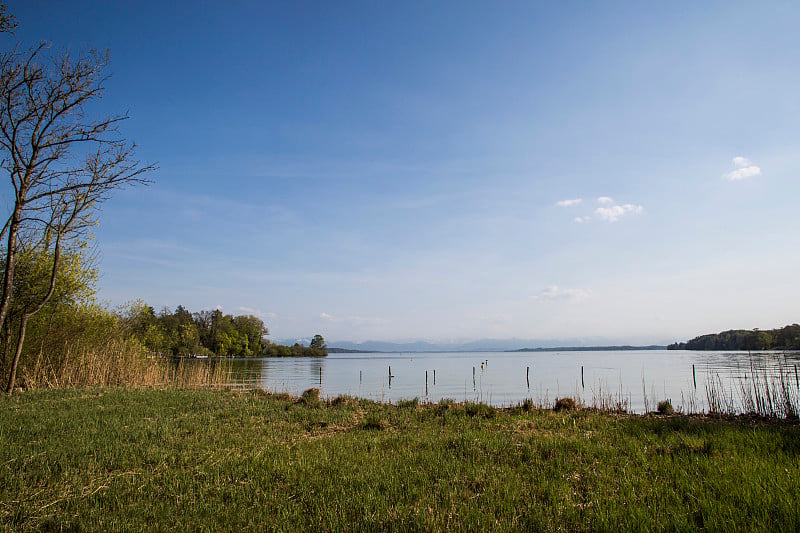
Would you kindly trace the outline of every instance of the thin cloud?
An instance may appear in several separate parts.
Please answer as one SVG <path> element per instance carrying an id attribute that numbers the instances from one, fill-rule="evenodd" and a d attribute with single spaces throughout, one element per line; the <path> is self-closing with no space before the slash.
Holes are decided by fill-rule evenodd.
<path id="1" fill-rule="evenodd" d="M 580 301 L 590 296 L 591 291 L 583 289 L 571 288 L 562 288 L 556 285 L 551 285 L 532 297 L 533 300 L 547 300 L 551 301 L 556 300 Z"/>
<path id="2" fill-rule="evenodd" d="M 761 175 L 761 168 L 753 163 L 752 161 L 747 158 L 741 156 L 733 157 L 732 163 L 735 169 L 723 175 L 723 179 L 730 181 L 737 181 L 760 175 Z"/>
<path id="3" fill-rule="evenodd" d="M 279 316 L 273 312 L 264 312 L 260 310 L 244 306 L 237 307 L 237 311 L 243 312 L 256 317 L 261 318 L 275 319 Z"/>
<path id="4" fill-rule="evenodd" d="M 629 214 L 641 214 L 643 211 L 643 206 L 631 204 L 624 204 L 622 205 L 615 205 L 608 207 L 600 207 L 595 210 L 595 213 L 603 220 L 610 222 L 616 222 L 622 217 Z"/>
<path id="5" fill-rule="evenodd" d="M 574 199 L 569 199 L 563 200 L 556 202 L 556 205 L 560 207 L 569 207 L 573 206 L 578 205 L 582 202 L 582 198 L 576 198 Z"/>
<path id="6" fill-rule="evenodd" d="M 342 317 L 338 317 L 322 311 L 319 316 L 323 320 L 333 323 L 341 323 L 348 324 L 352 326 L 385 324 L 385 319 L 375 317 L 373 318 L 353 316 Z"/>
<path id="7" fill-rule="evenodd" d="M 596 202 L 600 205 L 594 209 L 593 215 L 602 221 L 615 222 L 624 216 L 632 214 L 641 214 L 644 210 L 643 206 L 629 203 L 623 204 L 617 204 L 614 199 L 608 196 L 601 196 L 596 198 Z M 574 223 L 581 224 L 588 222 L 594 218 L 588 214 L 581 216 L 577 216 L 572 219 Z M 561 206 L 574 205 L 575 200 L 566 200 L 556 203 Z"/>

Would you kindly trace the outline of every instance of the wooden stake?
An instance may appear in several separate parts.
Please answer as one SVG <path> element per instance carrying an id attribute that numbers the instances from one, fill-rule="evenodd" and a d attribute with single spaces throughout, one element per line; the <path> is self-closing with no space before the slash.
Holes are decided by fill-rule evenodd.
<path id="1" fill-rule="evenodd" d="M 530 387 L 530 383 L 529 374 L 530 368 L 528 367 L 530 366 L 526 367 L 526 374 L 527 386 L 528 390 Z"/>
<path id="2" fill-rule="evenodd" d="M 584 368 L 585 367 L 581 366 L 581 381 L 582 389 L 585 389 L 584 380 Z"/>
<path id="3" fill-rule="evenodd" d="M 692 367 L 693 371 L 693 380 L 695 390 L 697 388 L 696 381 L 695 365 L 693 363 Z"/>

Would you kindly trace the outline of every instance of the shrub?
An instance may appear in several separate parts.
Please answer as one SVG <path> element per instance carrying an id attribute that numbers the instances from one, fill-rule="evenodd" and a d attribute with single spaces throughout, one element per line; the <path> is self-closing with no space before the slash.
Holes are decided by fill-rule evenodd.
<path id="1" fill-rule="evenodd" d="M 558 399 L 557 398 L 554 406 L 554 410 L 558 412 L 561 411 L 569 411 L 577 409 L 577 403 L 573 398 L 569 397 L 565 397 Z"/>
<path id="2" fill-rule="evenodd" d="M 320 405 L 319 390 L 318 388 L 310 388 L 303 392 L 298 402 L 308 407 L 315 408 Z"/>
<path id="3" fill-rule="evenodd" d="M 667 399 L 662 401 L 658 402 L 657 406 L 657 410 L 659 414 L 666 415 L 670 415 L 674 414 L 674 409 L 671 403 L 671 399 Z"/>

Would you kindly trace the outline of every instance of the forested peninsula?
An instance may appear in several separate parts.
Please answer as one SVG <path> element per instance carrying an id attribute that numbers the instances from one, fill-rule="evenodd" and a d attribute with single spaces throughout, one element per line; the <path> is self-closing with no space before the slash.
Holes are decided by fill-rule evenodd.
<path id="1" fill-rule="evenodd" d="M 754 329 L 750 330 L 729 330 L 714 334 L 708 334 L 696 337 L 684 343 L 674 343 L 668 346 L 667 350 L 800 350 L 800 325 L 792 324 L 779 329 L 765 330 Z"/>
<path id="2" fill-rule="evenodd" d="M 327 356 L 327 346 L 322 335 L 315 335 L 308 347 L 295 343 L 292 347 L 272 343 L 265 337 L 270 333 L 262 320 L 256 316 L 223 314 L 221 310 L 191 312 L 179 304 L 174 313 L 165 307 L 157 314 L 152 307 L 140 302 L 134 302 L 122 313 L 127 319 L 131 332 L 153 353 L 182 357 L 193 356 L 252 357 Z"/>

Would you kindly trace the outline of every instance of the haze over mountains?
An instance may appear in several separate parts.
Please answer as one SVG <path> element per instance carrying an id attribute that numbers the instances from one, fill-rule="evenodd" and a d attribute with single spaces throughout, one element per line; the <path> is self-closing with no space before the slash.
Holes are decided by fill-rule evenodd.
<path id="1" fill-rule="evenodd" d="M 626 345 L 631 346 L 665 346 L 673 340 L 653 342 L 649 340 L 629 339 L 588 338 L 574 338 L 539 340 L 533 339 L 482 339 L 471 341 L 434 342 L 420 340 L 405 342 L 367 341 L 362 342 L 344 341 L 328 341 L 328 347 L 369 352 L 476 352 L 507 351 L 524 349 L 574 347 L 618 346 Z M 277 343 L 291 345 L 297 342 L 307 345 L 310 339 L 285 339 L 272 341 Z"/>

